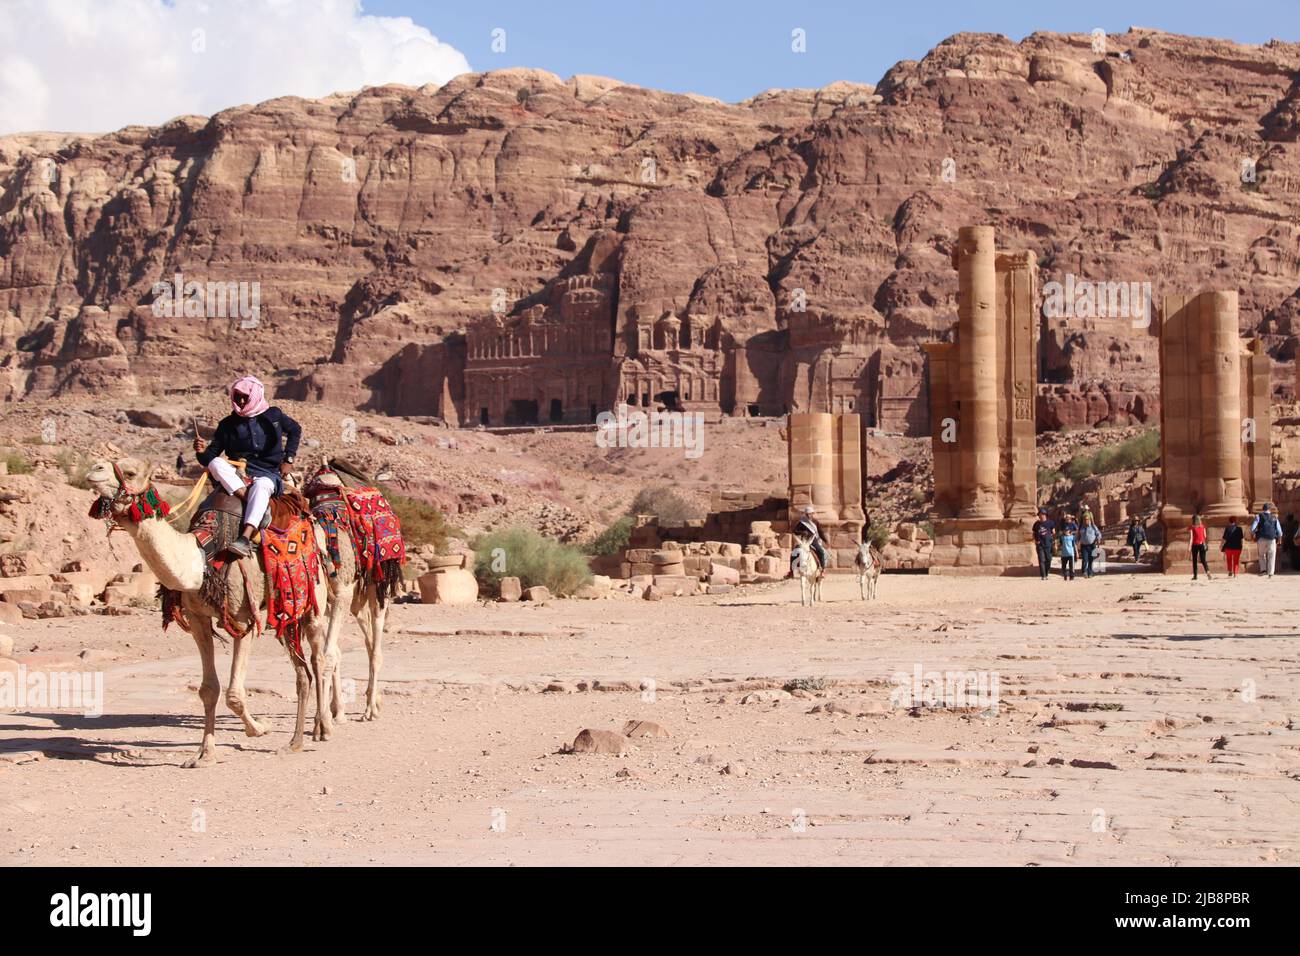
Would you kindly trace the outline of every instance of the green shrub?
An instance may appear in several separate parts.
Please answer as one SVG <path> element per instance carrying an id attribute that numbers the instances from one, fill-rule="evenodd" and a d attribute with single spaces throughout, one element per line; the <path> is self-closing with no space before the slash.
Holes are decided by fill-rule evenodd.
<path id="1" fill-rule="evenodd" d="M 884 523 L 871 525 L 867 530 L 866 538 L 870 544 L 878 550 L 882 550 L 888 542 L 890 533 L 889 529 Z"/>
<path id="2" fill-rule="evenodd" d="M 591 579 L 587 555 L 577 548 L 546 537 L 531 529 L 511 528 L 482 535 L 474 541 L 475 559 L 475 574 L 481 585 L 491 593 L 499 593 L 500 578 L 507 576 L 518 577 L 522 587 L 545 586 L 554 594 L 563 596 L 571 594 Z"/>
<path id="3" fill-rule="evenodd" d="M 657 515 L 661 527 L 680 527 L 688 520 L 702 516 L 697 506 L 677 492 L 671 486 L 662 485 L 647 487 L 638 492 L 628 511 L 628 515 Z"/>
<path id="4" fill-rule="evenodd" d="M 384 495 L 400 522 L 403 536 L 408 548 L 432 544 L 439 553 L 443 553 L 449 538 L 459 536 L 459 531 L 448 523 L 440 509 L 424 501 L 395 494 L 384 488 Z"/>
<path id="5" fill-rule="evenodd" d="M 1092 451 L 1076 454 L 1063 467 L 1064 475 L 1076 481 L 1092 476 L 1140 468 L 1153 464 L 1160 458 L 1160 431 L 1154 428 L 1114 445 L 1103 446 Z"/>
<path id="6" fill-rule="evenodd" d="M 619 519 L 589 541 L 584 547 L 585 552 L 591 555 L 604 556 L 618 554 L 627 548 L 634 519 L 628 515 Z"/>
<path id="7" fill-rule="evenodd" d="M 85 477 L 89 469 L 89 464 L 79 453 L 70 449 L 64 449 L 58 453 L 57 459 L 60 469 L 64 472 L 67 483 L 76 488 L 84 490 L 89 487 L 86 481 Z"/>
<path id="8" fill-rule="evenodd" d="M 1040 488 L 1050 487 L 1063 477 L 1063 475 L 1060 469 L 1053 469 L 1046 466 L 1040 465 L 1037 470 L 1037 483 Z"/>
<path id="9" fill-rule="evenodd" d="M 792 692 L 797 690 L 809 692 L 815 692 L 824 690 L 826 686 L 826 682 L 825 678 L 817 677 L 800 677 L 789 680 L 783 685 L 783 689 L 788 692 Z"/>
<path id="10" fill-rule="evenodd" d="M 7 454 L 4 459 L 6 463 L 9 475 L 17 475 L 28 474 L 33 471 L 33 467 L 20 453 L 15 451 Z"/>

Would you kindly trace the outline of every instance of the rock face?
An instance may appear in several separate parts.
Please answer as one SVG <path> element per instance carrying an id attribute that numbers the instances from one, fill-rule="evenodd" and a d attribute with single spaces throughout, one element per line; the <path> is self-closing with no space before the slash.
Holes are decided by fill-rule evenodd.
<path id="1" fill-rule="evenodd" d="M 315 101 L 291 98 L 94 137 L 37 135 L 0 138 L 0 394 L 9 400 L 67 394 L 159 395 L 261 368 L 279 396 L 398 414 L 437 415 L 454 424 L 586 421 L 617 402 L 735 414 L 823 411 L 860 413 L 868 425 L 920 435 L 928 433 L 925 343 L 952 338 L 958 283 L 949 263 L 959 223 L 991 223 L 1006 247 L 1030 251 L 1044 291 L 1054 282 L 1078 293 L 1039 318 L 1038 427 L 1155 420 L 1159 412 L 1155 329 L 1113 296 L 1121 284 L 1152 302 L 1180 289 L 1238 288 L 1241 331 L 1260 335 L 1273 358 L 1291 359 L 1300 311 L 1300 44 L 1246 45 L 1133 29 L 1094 51 L 1091 35 L 1034 34 L 1017 44 L 997 35 L 960 34 L 889 70 L 877 85 L 768 93 L 737 105 L 523 68 L 460 76 L 441 88 L 378 87 Z"/>

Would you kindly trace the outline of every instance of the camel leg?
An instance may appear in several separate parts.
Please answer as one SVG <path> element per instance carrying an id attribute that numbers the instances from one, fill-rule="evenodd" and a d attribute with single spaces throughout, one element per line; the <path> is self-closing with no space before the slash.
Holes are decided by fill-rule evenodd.
<path id="1" fill-rule="evenodd" d="M 325 652 L 329 663 L 332 681 L 329 686 L 331 703 L 330 709 L 331 715 L 335 721 L 343 722 L 347 721 L 345 704 L 343 698 L 341 672 L 341 633 L 347 616 L 347 612 L 354 604 L 355 584 L 344 585 L 340 583 L 337 592 L 331 596 L 325 641 Z"/>
<path id="2" fill-rule="evenodd" d="M 290 642 L 286 641 L 285 648 L 295 672 L 295 676 L 297 700 L 297 709 L 295 729 L 288 748 L 292 752 L 299 752 L 303 750 L 304 743 L 305 719 L 307 704 L 311 681 L 311 676 L 308 670 L 308 666 L 294 654 Z"/>
<path id="3" fill-rule="evenodd" d="M 226 699 L 228 708 L 244 721 L 246 735 L 250 737 L 261 737 L 266 731 L 255 719 L 247 708 L 244 680 L 252 645 L 252 637 L 247 634 L 244 638 L 237 637 L 233 638 L 233 647 L 231 673 Z"/>
<path id="4" fill-rule="evenodd" d="M 358 617 L 365 639 L 369 662 L 369 675 L 363 719 L 370 721 L 378 718 L 381 707 L 381 696 L 378 683 L 378 677 L 383 658 L 382 647 L 382 636 L 386 618 L 387 607 L 379 605 L 376 590 L 369 586 L 364 594 L 365 606 Z"/>
<path id="5" fill-rule="evenodd" d="M 331 706 L 331 696 L 333 685 L 331 670 L 332 661 L 326 649 L 327 622 L 322 620 L 320 614 L 312 614 L 300 623 L 306 643 L 310 646 L 309 656 L 311 671 L 316 687 L 316 714 L 312 738 L 317 741 L 326 741 L 333 735 L 333 720 Z"/>
<path id="6" fill-rule="evenodd" d="M 198 693 L 204 705 L 204 732 L 199 752 L 183 764 L 186 769 L 216 764 L 215 747 L 215 711 L 220 692 L 220 687 L 215 664 L 214 643 L 211 622 L 206 618 L 196 615 L 191 618 L 192 632 L 201 657 L 203 676 Z"/>

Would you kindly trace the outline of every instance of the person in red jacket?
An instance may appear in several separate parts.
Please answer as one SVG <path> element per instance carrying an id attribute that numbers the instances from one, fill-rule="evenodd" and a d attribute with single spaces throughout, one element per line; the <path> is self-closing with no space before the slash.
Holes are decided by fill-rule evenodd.
<path id="1" fill-rule="evenodd" d="M 1207 550 L 1207 531 L 1199 514 L 1193 516 L 1190 532 L 1191 553 L 1192 561 L 1193 579 L 1198 580 L 1197 565 L 1198 558 L 1206 574 L 1207 579 L 1211 579 L 1206 558 Z"/>

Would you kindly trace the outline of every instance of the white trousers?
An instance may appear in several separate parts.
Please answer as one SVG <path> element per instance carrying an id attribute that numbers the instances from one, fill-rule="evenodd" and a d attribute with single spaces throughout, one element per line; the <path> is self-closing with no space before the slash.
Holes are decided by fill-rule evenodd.
<path id="1" fill-rule="evenodd" d="M 274 484 L 270 478 L 259 476 L 253 478 L 252 483 L 248 488 L 244 510 L 243 522 L 257 528 L 265 513 L 274 490 Z M 233 465 L 227 460 L 219 456 L 208 465 L 208 472 L 228 494 L 233 494 L 245 485 L 243 480 Z"/>
<path id="2" fill-rule="evenodd" d="M 1260 538 L 1258 542 L 1260 574 L 1274 575 L 1277 544 L 1277 539 L 1266 539 Z"/>

